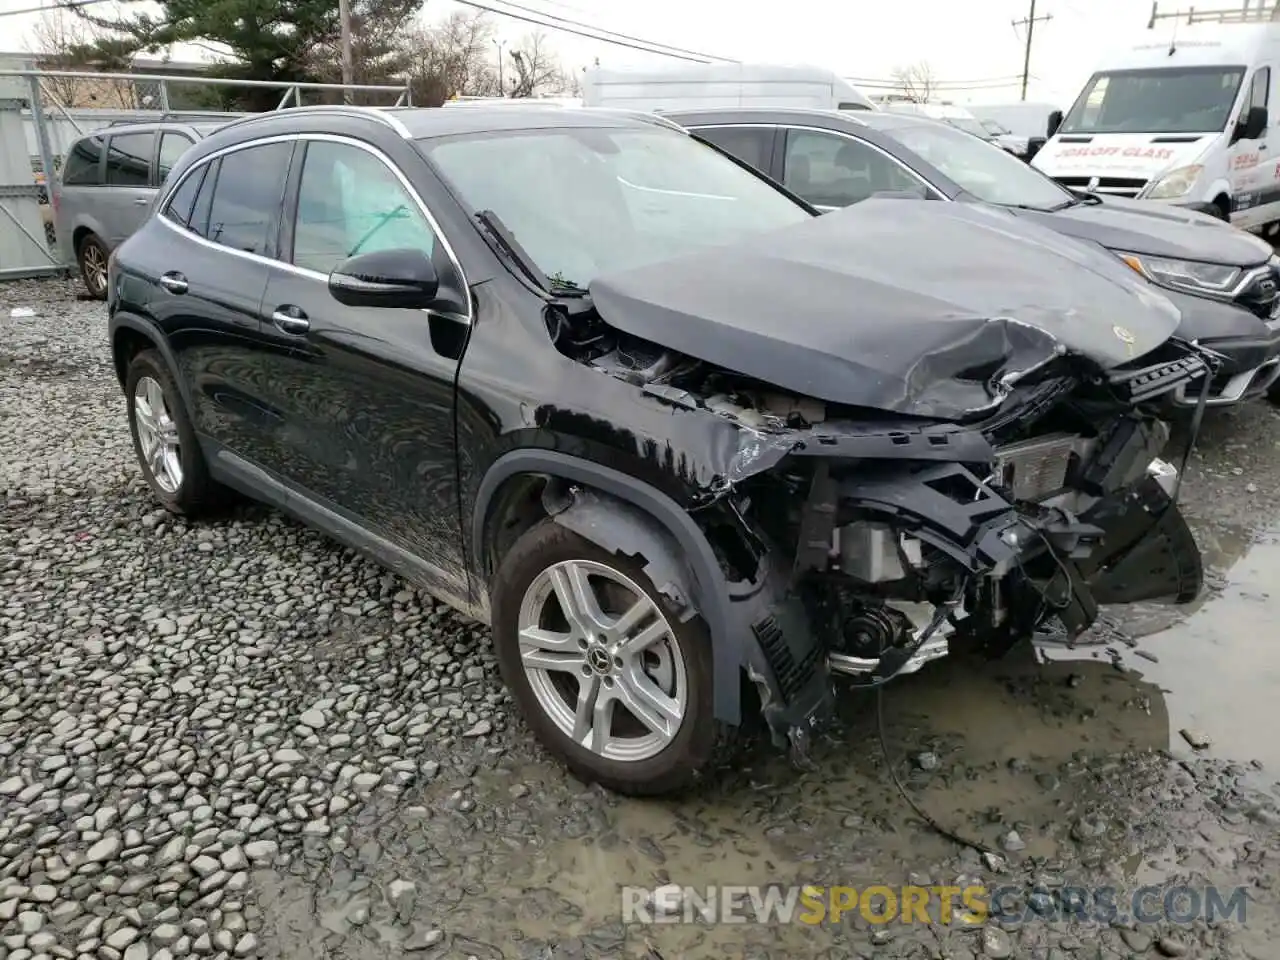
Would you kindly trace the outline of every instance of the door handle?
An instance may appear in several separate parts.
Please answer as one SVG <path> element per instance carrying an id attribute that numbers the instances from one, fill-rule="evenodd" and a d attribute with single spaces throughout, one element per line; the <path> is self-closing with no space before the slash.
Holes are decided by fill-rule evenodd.
<path id="1" fill-rule="evenodd" d="M 188 290 L 188 283 L 185 277 L 180 273 L 175 271 L 163 274 L 159 279 L 159 283 L 164 289 L 173 294 L 178 295 L 185 294 Z"/>
<path id="2" fill-rule="evenodd" d="M 134 203 L 138 205 L 145 205 L 150 202 L 150 198 L 142 197 L 138 197 L 134 199 Z"/>
<path id="3" fill-rule="evenodd" d="M 276 308 L 272 315 L 272 320 L 275 326 L 285 333 L 292 335 L 302 335 L 309 331 L 310 327 L 309 320 L 301 309 L 291 305 L 287 305 Z"/>

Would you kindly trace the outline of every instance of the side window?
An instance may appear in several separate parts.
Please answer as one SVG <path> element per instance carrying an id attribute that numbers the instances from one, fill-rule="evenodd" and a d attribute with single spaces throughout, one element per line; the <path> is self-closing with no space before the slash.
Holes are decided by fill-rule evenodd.
<path id="1" fill-rule="evenodd" d="M 188 175 L 173 193 L 164 210 L 164 216 L 184 227 L 189 227 L 196 198 L 210 165 L 205 164 Z"/>
<path id="2" fill-rule="evenodd" d="M 92 185 L 99 183 L 100 165 L 103 149 L 102 137 L 92 136 L 83 138 L 75 142 L 68 153 L 61 173 L 62 183 L 69 186 Z"/>
<path id="3" fill-rule="evenodd" d="M 193 145 L 193 141 L 186 135 L 170 131 L 161 133 L 157 175 L 158 183 L 163 184 L 173 166 L 185 151 Z"/>
<path id="4" fill-rule="evenodd" d="M 277 142 L 233 151 L 222 156 L 209 210 L 207 239 L 235 249 L 264 256 L 270 255 L 269 246 L 274 236 L 273 228 L 280 220 L 280 206 L 292 148 L 291 142 Z"/>
<path id="5" fill-rule="evenodd" d="M 882 191 L 920 191 L 923 184 L 894 160 L 871 146 L 851 138 L 828 133 L 804 130 L 790 130 L 787 134 L 783 182 L 785 186 L 815 206 L 840 207 L 851 205 Z"/>
<path id="6" fill-rule="evenodd" d="M 149 172 L 156 134 L 150 133 L 114 135 L 109 136 L 106 167 L 106 181 L 107 185 L 145 187 L 149 185 Z"/>
<path id="7" fill-rule="evenodd" d="M 308 144 L 300 180 L 294 235 L 293 263 L 297 266 L 327 274 L 341 261 L 356 254 L 396 248 L 416 248 L 431 256 L 435 241 L 434 232 L 416 202 L 393 172 L 376 156 L 353 145 L 314 140 Z"/>
<path id="8" fill-rule="evenodd" d="M 703 138 L 767 175 L 770 165 L 770 153 L 773 145 L 774 129 L 763 127 L 710 127 L 693 130 L 696 136 Z"/>

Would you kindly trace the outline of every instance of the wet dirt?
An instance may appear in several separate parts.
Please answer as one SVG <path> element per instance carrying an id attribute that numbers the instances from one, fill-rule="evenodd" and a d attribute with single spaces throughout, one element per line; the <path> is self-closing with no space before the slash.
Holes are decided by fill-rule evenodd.
<path id="1" fill-rule="evenodd" d="M 254 878 L 274 954 L 283 957 L 566 957 L 1036 957 L 1273 957 L 1280 932 L 1280 739 L 1271 732 L 1280 688 L 1279 602 L 1270 594 L 1280 575 L 1280 531 L 1273 499 L 1280 488 L 1280 417 L 1266 403 L 1209 418 L 1184 488 L 1184 504 L 1205 554 L 1208 588 L 1192 606 L 1107 610 L 1104 623 L 1073 647 L 1025 647 L 994 664 L 949 657 L 871 697 L 843 702 L 838 723 L 815 744 L 813 769 L 799 772 L 763 742 L 691 797 L 635 802 L 579 783 L 539 752 L 521 723 L 485 744 L 441 743 L 439 771 L 397 796 L 375 797 L 350 823 Z M 1003 905 L 1041 910 L 1049 919 L 990 918 L 985 924 L 872 923 L 858 909 L 825 923 L 624 923 L 624 887 L 797 884 L 901 887 L 906 884 L 1011 887 Z M 1246 916 L 1143 923 L 1093 912 L 1088 919 L 1061 920 L 1066 889 L 1112 889 L 1122 915 L 1145 885 L 1167 890 L 1216 886 L 1223 901 L 1239 890 Z M 947 829 L 1000 853 L 999 858 L 955 843 L 922 821 L 893 783 L 892 772 L 918 806 Z"/>

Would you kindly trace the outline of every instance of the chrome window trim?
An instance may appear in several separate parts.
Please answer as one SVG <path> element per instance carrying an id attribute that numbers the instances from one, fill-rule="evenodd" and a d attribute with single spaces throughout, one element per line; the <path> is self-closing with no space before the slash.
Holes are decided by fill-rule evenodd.
<path id="1" fill-rule="evenodd" d="M 870 142 L 841 131 L 812 126 L 786 123 L 752 122 L 718 123 L 707 122 L 685 127 L 691 132 L 706 129 L 756 129 L 765 128 L 782 131 L 797 130 L 829 135 L 845 139 L 872 149 L 890 161 L 922 185 L 934 195 L 934 199 L 952 202 L 945 194 L 916 171 L 888 152 Z M 784 158 L 784 177 L 785 175 L 785 156 Z"/>
<path id="2" fill-rule="evenodd" d="M 473 310 L 470 298 L 470 287 L 461 263 L 443 230 L 425 202 L 399 168 L 379 149 L 362 141 L 347 136 L 321 133 L 293 133 L 269 136 L 239 143 L 220 149 L 201 159 L 185 171 L 182 176 L 169 185 L 154 207 L 154 216 L 164 225 L 189 240 L 226 253 L 327 283 L 328 275 L 276 259 L 232 248 L 200 236 L 172 221 L 165 213 L 173 195 L 186 179 L 212 162 L 226 155 L 254 147 L 301 140 L 329 142 L 357 147 L 372 155 L 391 171 L 404 189 L 417 205 L 447 254 L 461 281 L 463 294 L 467 299 L 467 311 L 465 315 L 439 311 L 438 315 L 470 325 L 473 321 Z"/>

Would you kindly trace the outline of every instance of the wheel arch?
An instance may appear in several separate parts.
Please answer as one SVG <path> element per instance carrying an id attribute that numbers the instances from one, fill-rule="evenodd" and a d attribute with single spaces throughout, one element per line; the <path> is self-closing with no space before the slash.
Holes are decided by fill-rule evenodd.
<path id="1" fill-rule="evenodd" d="M 181 400 L 189 418 L 193 409 L 188 385 L 180 375 L 176 357 L 164 336 L 154 324 L 141 317 L 128 313 L 117 311 L 110 319 L 109 332 L 113 366 L 122 389 L 126 387 L 128 368 L 133 358 L 143 350 L 154 349 L 159 353 L 172 374 L 181 396 Z"/>
<path id="2" fill-rule="evenodd" d="M 712 644 L 714 717 L 736 726 L 741 720 L 741 671 L 748 658 L 732 628 L 730 586 L 710 543 L 690 514 L 668 495 L 639 480 L 606 466 L 556 451 L 524 449 L 507 452 L 490 466 L 478 489 L 470 524 L 472 566 L 487 582 L 495 565 L 489 545 L 504 510 L 523 510 L 536 490 L 543 514 L 609 551 L 644 558 L 646 571 L 657 588 L 678 604 L 688 607 L 686 615 L 701 614 L 707 625 Z"/>

